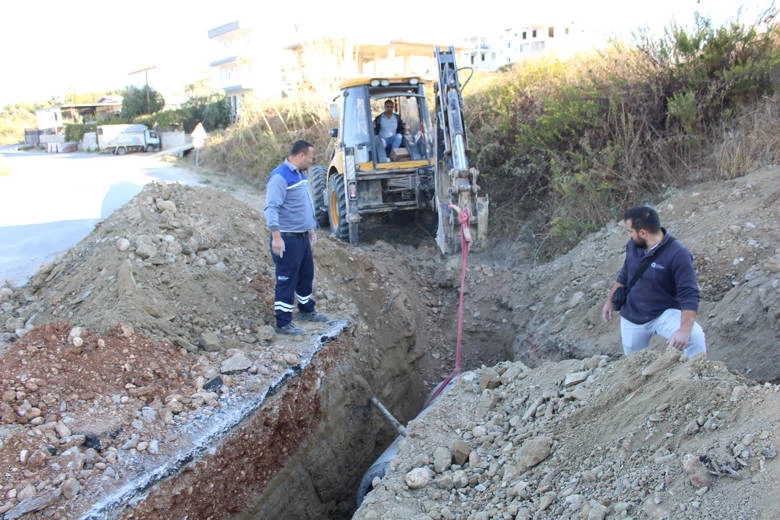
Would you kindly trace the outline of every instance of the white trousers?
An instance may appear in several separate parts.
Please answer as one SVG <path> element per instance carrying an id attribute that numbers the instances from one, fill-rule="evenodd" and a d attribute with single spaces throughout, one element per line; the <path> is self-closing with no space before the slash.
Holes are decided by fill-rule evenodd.
<path id="1" fill-rule="evenodd" d="M 680 328 L 681 320 L 681 311 L 677 309 L 668 309 L 655 319 L 643 324 L 635 324 L 621 317 L 621 338 L 625 355 L 639 351 L 647 347 L 653 334 L 657 334 L 667 339 Z M 691 358 L 698 354 L 706 351 L 705 335 L 700 325 L 694 321 L 688 343 L 682 352 L 687 358 Z"/>

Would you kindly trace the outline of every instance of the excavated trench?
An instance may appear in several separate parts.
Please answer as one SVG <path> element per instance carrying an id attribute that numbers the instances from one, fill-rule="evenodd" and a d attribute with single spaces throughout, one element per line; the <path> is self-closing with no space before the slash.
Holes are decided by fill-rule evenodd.
<path id="1" fill-rule="evenodd" d="M 399 434 L 372 399 L 384 406 L 402 425 L 419 414 L 432 389 L 453 370 L 457 333 L 458 295 L 457 272 L 442 281 L 420 282 L 409 271 L 424 269 L 416 263 L 400 267 L 395 262 L 374 263 L 375 255 L 397 255 L 399 250 L 378 245 L 361 249 L 331 248 L 321 274 L 335 277 L 337 287 L 355 287 L 350 297 L 359 311 L 358 323 L 344 321 L 319 335 L 306 336 L 306 358 L 270 387 L 263 397 L 246 397 L 254 402 L 228 402 L 221 406 L 219 412 L 202 420 L 211 423 L 210 434 L 201 439 L 197 446 L 152 470 L 139 481 L 126 482 L 118 494 L 107 497 L 80 518 L 87 519 L 260 519 L 273 518 L 303 520 L 350 519 L 357 508 L 358 492 L 363 474 Z M 463 330 L 462 371 L 512 359 L 513 333 L 508 309 L 493 311 L 489 325 L 482 319 Z M 400 240 L 430 240 L 426 234 L 416 236 L 407 228 L 392 228 Z M 346 276 L 328 265 L 355 265 Z M 442 273 L 439 262 L 430 271 Z M 386 230 L 377 236 L 389 240 Z"/>
<path id="2" fill-rule="evenodd" d="M 190 456 L 162 479 L 136 491 L 136 496 L 121 507 L 122 511 L 87 518 L 157 519 L 164 518 L 216 519 L 221 518 L 252 519 L 269 518 L 292 519 L 350 519 L 357 508 L 357 495 L 362 475 L 399 433 L 371 400 L 373 396 L 404 425 L 419 412 L 431 391 L 420 376 L 420 367 L 432 360 L 415 352 L 425 352 L 425 345 L 415 345 L 419 338 L 400 333 L 398 343 L 378 357 L 372 344 L 357 334 L 354 327 L 348 326 L 335 336 L 320 338 L 322 344 L 305 367 L 286 380 L 279 389 L 201 452 Z M 463 371 L 510 358 L 510 346 L 504 338 L 481 331 L 464 331 L 463 342 L 478 347 L 469 349 L 462 362 Z"/>

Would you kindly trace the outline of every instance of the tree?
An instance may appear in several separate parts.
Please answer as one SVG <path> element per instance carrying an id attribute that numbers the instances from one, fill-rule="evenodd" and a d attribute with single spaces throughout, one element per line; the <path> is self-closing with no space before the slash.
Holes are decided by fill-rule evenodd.
<path id="1" fill-rule="evenodd" d="M 184 122 L 185 130 L 189 132 L 200 122 L 209 130 L 227 127 L 230 123 L 230 106 L 224 93 L 218 92 L 212 92 L 209 94 L 196 97 L 192 97 L 185 103 L 184 108 L 188 111 L 190 115 Z"/>
<path id="2" fill-rule="evenodd" d="M 122 93 L 123 97 L 122 108 L 121 114 L 123 118 L 132 118 L 141 115 L 148 114 L 152 114 L 159 111 L 164 107 L 165 103 L 163 96 L 151 87 L 145 86 L 140 88 L 132 86 L 128 86 Z"/>

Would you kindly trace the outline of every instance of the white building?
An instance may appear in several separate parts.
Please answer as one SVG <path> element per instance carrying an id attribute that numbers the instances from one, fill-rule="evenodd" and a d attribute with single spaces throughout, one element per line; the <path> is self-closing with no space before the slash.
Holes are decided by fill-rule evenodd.
<path id="1" fill-rule="evenodd" d="M 497 34 L 489 36 L 476 36 L 466 40 L 470 48 L 460 54 L 459 64 L 463 66 L 471 66 L 479 70 L 495 70 L 501 67 L 524 59 L 545 54 L 554 54 L 560 57 L 565 57 L 594 44 L 595 34 L 575 28 L 573 22 L 555 24 L 535 24 L 506 29 Z"/>
<path id="2" fill-rule="evenodd" d="M 293 95 L 301 89 L 318 92 L 324 101 L 331 99 L 337 89 L 337 85 L 345 78 L 369 74 L 401 75 L 405 74 L 427 76 L 435 74 L 434 43 L 395 40 L 369 43 L 341 38 L 308 38 L 301 36 L 298 42 L 288 44 L 275 50 L 246 22 L 237 20 L 209 30 L 208 37 L 214 42 L 211 66 L 213 84 L 224 91 L 230 104 L 232 121 L 240 117 L 242 106 L 251 99 L 262 100 L 278 96 Z M 460 46 L 455 51 L 461 51 L 466 47 Z"/>
<path id="3" fill-rule="evenodd" d="M 232 118 L 234 119 L 240 114 L 242 103 L 250 96 L 260 99 L 281 95 L 281 66 L 278 53 L 264 51 L 263 42 L 257 41 L 255 28 L 237 20 L 220 26 L 208 31 L 208 37 L 217 44 L 213 47 L 213 58 L 210 64 L 214 85 L 223 90 L 226 94 L 231 107 Z"/>

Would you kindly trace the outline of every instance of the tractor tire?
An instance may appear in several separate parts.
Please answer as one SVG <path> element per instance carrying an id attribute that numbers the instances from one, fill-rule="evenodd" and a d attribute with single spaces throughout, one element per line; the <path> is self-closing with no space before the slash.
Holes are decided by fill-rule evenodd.
<path id="1" fill-rule="evenodd" d="M 342 174 L 334 174 L 329 178 L 328 195 L 328 211 L 330 226 L 333 236 L 338 239 L 346 242 L 350 238 L 349 225 L 347 218 L 346 193 Z"/>
<path id="2" fill-rule="evenodd" d="M 121 147 L 117 147 L 116 152 L 117 155 L 125 155 L 127 152 L 127 148 L 123 146 Z"/>
<path id="3" fill-rule="evenodd" d="M 315 165 L 310 170 L 310 177 L 312 186 L 314 207 L 315 211 L 315 219 L 320 227 L 324 227 L 328 225 L 328 206 L 326 203 L 326 186 L 327 171 L 326 167 L 321 165 Z"/>

